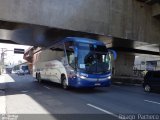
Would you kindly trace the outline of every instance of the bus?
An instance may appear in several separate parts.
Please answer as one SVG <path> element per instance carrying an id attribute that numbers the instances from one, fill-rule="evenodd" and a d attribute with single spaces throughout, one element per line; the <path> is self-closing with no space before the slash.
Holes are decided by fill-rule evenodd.
<path id="1" fill-rule="evenodd" d="M 33 77 L 34 77 L 40 82 L 43 80 L 47 80 L 61 84 L 64 89 L 66 89 L 69 87 L 81 88 L 100 87 L 106 87 L 111 85 L 111 60 L 109 54 L 109 52 L 104 43 L 100 41 L 86 38 L 74 37 L 68 37 L 57 42 L 51 46 L 47 48 L 42 48 L 33 54 Z"/>
<path id="2" fill-rule="evenodd" d="M 29 68 L 27 64 L 20 64 L 22 65 L 17 65 L 13 67 L 12 72 L 12 73 L 16 73 L 17 75 L 21 75 L 30 74 Z"/>

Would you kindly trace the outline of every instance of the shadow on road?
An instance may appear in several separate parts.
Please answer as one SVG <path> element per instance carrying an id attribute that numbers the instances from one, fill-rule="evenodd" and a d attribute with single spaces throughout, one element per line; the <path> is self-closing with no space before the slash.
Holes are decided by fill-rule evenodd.
<path id="1" fill-rule="evenodd" d="M 92 88 L 79 88 L 69 87 L 67 90 L 67 91 L 79 94 L 91 94 L 100 93 L 104 93 L 105 91 L 105 93 L 109 91 L 109 87 L 107 88 L 108 87 L 103 87 L 106 89 Z M 59 84 L 48 81 L 43 81 L 41 84 L 48 86 L 52 88 L 55 88 L 63 90 L 62 86 Z M 64 91 L 66 91 L 65 89 Z"/>
<path id="2" fill-rule="evenodd" d="M 40 84 L 34 79 L 28 75 L 23 76 L 19 76 L 14 74 L 9 74 L 11 75 L 8 75 L 6 83 L 2 83 L 6 86 L 5 90 L 5 94 L 7 97 L 12 96 L 12 100 L 15 95 L 24 96 L 28 96 L 30 97 L 45 109 L 50 114 L 47 114 L 45 118 L 50 119 L 49 115 L 50 117 L 51 115 L 51 119 L 59 120 L 73 120 L 71 119 L 78 120 L 87 120 L 89 119 L 96 120 L 98 119 L 105 120 L 108 118 L 112 119 L 116 119 L 110 115 L 102 114 L 98 114 L 90 112 L 84 112 L 87 110 L 80 105 L 76 104 L 84 101 L 80 99 L 75 97 L 73 93 L 78 93 L 77 96 L 82 94 L 86 94 L 91 95 L 97 93 L 103 93 L 109 90 L 89 89 L 79 89 L 71 88 L 68 90 L 63 90 L 61 86 L 61 85 L 50 82 L 43 82 Z M 43 119 L 44 117 L 41 116 L 41 114 L 37 115 L 38 114 L 32 115 L 24 115 L 22 114 L 18 117 L 23 118 L 23 117 L 34 118 L 38 118 Z M 79 111 L 72 111 L 74 110 L 69 111 L 71 108 L 71 106 L 75 106 L 78 107 Z M 46 86 L 51 89 L 49 90 L 45 88 Z M 21 102 L 16 97 L 17 101 Z M 20 103 L 14 103 L 18 105 Z M 86 106 L 87 107 L 85 103 L 84 102 L 85 108 Z"/>

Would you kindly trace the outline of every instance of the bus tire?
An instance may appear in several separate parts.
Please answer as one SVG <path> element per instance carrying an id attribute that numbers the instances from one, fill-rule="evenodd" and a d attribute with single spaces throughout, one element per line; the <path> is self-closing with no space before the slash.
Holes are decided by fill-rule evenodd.
<path id="1" fill-rule="evenodd" d="M 38 73 L 36 73 L 36 79 L 38 79 Z"/>
<path id="2" fill-rule="evenodd" d="M 41 74 L 39 73 L 37 73 L 37 79 L 40 84 L 42 82 L 41 78 Z"/>
<path id="3" fill-rule="evenodd" d="M 68 86 L 66 82 L 66 77 L 62 76 L 61 78 L 61 82 L 63 89 L 67 90 L 68 88 Z"/>

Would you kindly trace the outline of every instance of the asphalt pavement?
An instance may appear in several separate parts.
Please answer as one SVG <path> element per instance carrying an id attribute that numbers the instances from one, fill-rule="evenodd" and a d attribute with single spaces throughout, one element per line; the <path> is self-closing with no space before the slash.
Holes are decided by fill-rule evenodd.
<path id="1" fill-rule="evenodd" d="M 10 75 L 4 75 L 5 79 L 5 90 L 3 90 L 5 93 L 6 114 L 20 114 L 25 116 L 27 114 L 33 115 L 35 114 L 42 119 L 46 114 L 45 118 L 51 119 L 53 118 L 57 120 L 61 120 L 61 117 L 66 119 L 76 118 L 76 119 L 81 118 L 78 116 L 83 116 L 83 119 L 91 119 L 114 118 L 121 118 L 127 115 L 138 115 L 151 114 L 158 115 L 160 112 L 160 93 L 146 93 L 141 86 L 112 85 L 111 87 L 106 88 L 84 89 L 76 89 L 72 88 L 68 90 L 63 90 L 60 85 L 50 82 L 44 82 L 40 84 L 33 78 L 29 75 L 19 76 L 14 74 Z M 66 117 L 62 117 L 62 113 L 64 116 Z M 131 117 L 133 116 L 128 116 Z"/>

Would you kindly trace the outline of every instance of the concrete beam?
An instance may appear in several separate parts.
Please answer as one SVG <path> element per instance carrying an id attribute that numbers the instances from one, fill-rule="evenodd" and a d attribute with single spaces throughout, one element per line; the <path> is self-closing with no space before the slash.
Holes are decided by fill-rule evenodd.
<path id="1" fill-rule="evenodd" d="M 153 17 L 157 17 L 160 16 L 160 4 L 156 3 L 158 4 L 154 4 L 152 7 L 152 13 Z"/>
<path id="2" fill-rule="evenodd" d="M 159 39 L 160 41 L 160 21 L 152 17 L 152 8 L 144 3 L 139 2 L 136 0 L 44 0 L 0 0 L 0 20 L 9 21 L 19 23 L 26 23 L 38 25 L 46 26 L 54 28 L 59 28 L 63 29 L 83 32 L 103 35 L 106 36 L 112 36 L 118 38 L 127 39 L 155 44 L 160 44 Z"/>
<path id="3" fill-rule="evenodd" d="M 12 32 L 13 31 L 9 30 L 0 29 L 0 39 L 5 40 L 11 40 L 11 36 Z"/>
<path id="4" fill-rule="evenodd" d="M 0 0 L 0 19 L 3 20 L 19 22 L 26 23 L 42 25 L 51 27 L 67 29 L 79 31 L 83 31 L 96 33 L 100 33 L 102 34 L 107 31 L 107 25 L 106 27 L 108 20 L 107 15 L 109 11 L 109 1 L 103 0 L 98 1 L 96 0 L 44 0 L 11 0 L 13 1 L 7 0 Z"/>

